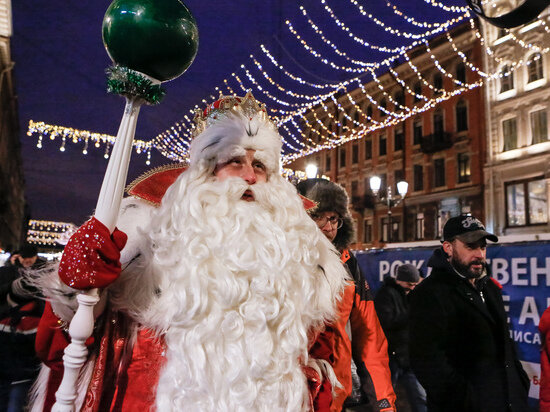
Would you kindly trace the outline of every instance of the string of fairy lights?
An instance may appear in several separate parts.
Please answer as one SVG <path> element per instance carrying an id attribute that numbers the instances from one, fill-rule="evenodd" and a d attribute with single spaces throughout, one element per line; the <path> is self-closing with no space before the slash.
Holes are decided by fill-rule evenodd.
<path id="1" fill-rule="evenodd" d="M 64 245 L 72 234 L 77 230 L 77 226 L 71 223 L 60 222 L 41 220 L 30 220 L 27 232 L 27 242 L 33 244 L 43 246 L 49 246 Z"/>
<path id="2" fill-rule="evenodd" d="M 337 0 L 316 0 L 316 18 L 312 17 L 305 5 L 297 5 L 299 12 L 293 21 L 286 19 L 283 26 L 285 35 L 294 48 L 317 62 L 343 80 L 329 80 L 309 71 L 299 63 L 303 56 L 272 52 L 275 46 L 285 51 L 283 44 L 263 44 L 222 81 L 202 103 L 206 104 L 224 94 L 243 94 L 251 90 L 257 99 L 267 104 L 270 115 L 277 125 L 284 141 L 283 165 L 302 157 L 363 138 L 373 132 L 397 125 L 409 118 L 434 109 L 444 101 L 510 75 L 520 68 L 540 59 L 550 51 L 549 47 L 524 36 L 525 28 L 506 30 L 505 40 L 525 51 L 524 56 L 516 59 L 499 55 L 493 45 L 504 40 L 498 37 L 489 41 L 479 28 L 468 7 L 451 5 L 434 0 L 418 0 L 424 7 L 438 11 L 414 16 L 392 1 L 386 0 L 387 14 L 375 12 L 367 2 L 348 0 L 348 9 L 356 10 L 356 18 L 364 19 L 362 27 L 371 26 L 385 34 L 372 37 L 378 42 L 393 38 L 383 44 L 367 40 L 368 34 L 352 27 L 329 3 Z M 180 120 L 150 140 L 134 140 L 134 151 L 144 154 L 149 165 L 153 148 L 172 161 L 186 161 L 194 126 L 192 120 L 198 105 L 185 112 Z M 80 144 L 82 153 L 86 156 L 89 147 L 102 148 L 106 159 L 115 140 L 114 136 L 30 121 L 28 135 L 38 136 L 37 147 L 41 148 L 45 140 L 60 141 L 59 151 L 65 151 L 67 143 Z M 471 57 L 472 41 L 464 41 L 465 36 L 480 43 L 494 69 L 483 67 Z M 550 33 L 547 13 L 528 26 L 530 30 L 538 28 L 546 34 Z M 446 64 L 450 61 L 460 62 L 469 75 L 461 78 Z M 427 21 L 426 16 L 436 14 L 442 21 Z M 460 24 L 468 25 L 467 30 L 453 31 Z M 447 81 L 434 82 L 436 76 Z M 414 103 L 406 103 L 405 96 Z"/>

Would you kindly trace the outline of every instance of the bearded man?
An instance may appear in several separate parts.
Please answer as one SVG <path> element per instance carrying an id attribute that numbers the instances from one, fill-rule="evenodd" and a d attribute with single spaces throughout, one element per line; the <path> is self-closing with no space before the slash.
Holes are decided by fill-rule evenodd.
<path id="1" fill-rule="evenodd" d="M 416 376 L 427 393 L 428 410 L 446 412 L 517 412 L 529 410 L 527 403 L 529 380 L 518 359 L 510 334 L 500 286 L 487 272 L 486 253 L 487 240 L 498 242 L 498 237 L 486 231 L 479 219 L 469 215 L 461 215 L 448 220 L 444 227 L 442 248 L 436 250 L 427 265 L 432 267 L 432 273 L 410 293 L 409 350 L 411 365 Z"/>
<path id="2" fill-rule="evenodd" d="M 132 185 L 129 192 L 140 199 L 125 200 L 116 231 L 110 236 L 103 225 L 93 218 L 70 239 L 59 267 L 60 279 L 73 289 L 102 288 L 106 308 L 98 319 L 89 361 L 81 374 L 79 400 L 80 410 L 175 411 L 312 411 L 319 390 L 330 388 L 322 382 L 338 385 L 328 361 L 314 357 L 309 350 L 327 322 L 335 318 L 335 304 L 345 285 L 346 275 L 336 251 L 307 216 L 303 203 L 291 184 L 280 176 L 281 138 L 267 116 L 265 107 L 248 94 L 244 97 L 223 97 L 196 116 L 196 136 L 190 145 L 190 165 L 184 172 L 179 168 L 154 171 Z M 51 302 L 42 321 L 36 346 L 46 365 L 40 381 L 49 390 L 34 403 L 47 410 L 60 379 L 62 349 L 67 343 L 66 333 L 58 326 L 70 320 L 71 314 L 59 296 L 51 296 Z M 317 342 L 313 350 L 327 359 L 331 350 Z M 49 290 L 58 290 L 61 285 L 55 284 Z"/>

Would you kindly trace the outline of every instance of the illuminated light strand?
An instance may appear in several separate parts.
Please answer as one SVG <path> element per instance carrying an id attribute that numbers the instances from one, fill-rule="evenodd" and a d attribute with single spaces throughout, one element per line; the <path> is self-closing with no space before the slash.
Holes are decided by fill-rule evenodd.
<path id="1" fill-rule="evenodd" d="M 417 77 L 421 82 L 435 93 L 437 94 L 440 93 L 446 93 L 446 89 L 440 89 L 435 87 L 426 80 L 418 69 L 412 62 L 408 55 L 406 53 L 402 55 L 404 56 L 406 61 L 409 66 L 415 73 Z"/>
<path id="2" fill-rule="evenodd" d="M 280 126 L 287 132 L 287 136 L 289 136 L 295 141 L 300 144 L 301 148 L 305 146 L 303 142 L 299 141 L 293 133 L 291 132 L 286 124 L 284 124 Z M 294 146 L 288 141 L 290 139 L 283 139 L 283 143 L 289 147 L 293 150 L 299 150 L 299 148 Z"/>
<path id="3" fill-rule="evenodd" d="M 434 0 L 424 0 L 424 1 L 432 6 L 440 8 L 446 11 L 458 13 L 462 13 L 470 11 L 468 7 L 452 6 L 448 6 L 442 3 L 438 2 Z"/>
<path id="4" fill-rule="evenodd" d="M 376 63 L 368 62 L 361 61 L 353 59 L 344 52 L 338 49 L 336 45 L 332 41 L 325 37 L 324 33 L 312 20 L 309 16 L 305 7 L 301 6 L 300 5 L 300 9 L 307 20 L 311 27 L 317 34 L 323 42 L 333 49 L 335 53 L 349 61 L 360 66 L 367 66 L 376 65 Z M 287 23 L 290 27 L 290 24 L 287 20 Z"/>
<path id="5" fill-rule="evenodd" d="M 365 47 L 371 48 L 371 49 L 387 53 L 399 53 L 403 51 L 406 46 L 402 46 L 395 48 L 391 49 L 383 46 L 376 46 L 365 40 L 356 36 L 351 30 L 351 29 L 344 24 L 335 14 L 329 6 L 327 5 L 325 0 L 320 0 L 326 10 L 334 21 L 337 26 L 348 35 L 351 39 Z M 414 46 L 415 42 L 412 43 Z"/>
<path id="6" fill-rule="evenodd" d="M 253 61 L 260 72 L 267 81 L 272 85 L 282 92 L 289 95 L 293 97 L 300 98 L 308 100 L 318 100 L 322 95 L 307 95 L 294 92 L 283 87 L 278 83 L 271 78 L 268 73 L 263 70 L 261 65 L 254 57 Z M 328 97 L 328 93 L 324 95 Z"/>
<path id="7" fill-rule="evenodd" d="M 389 102 L 393 104 L 395 108 L 399 107 L 402 110 L 407 111 L 412 110 L 406 106 L 402 105 L 394 100 L 392 96 L 388 93 L 381 83 L 379 78 L 373 70 L 372 72 L 373 81 L 377 84 L 379 89 L 380 89 L 382 94 Z M 378 105 L 379 110 L 384 111 L 387 115 L 391 116 L 400 117 L 405 116 L 401 113 L 393 111 L 390 111 L 382 106 Z"/>
<path id="8" fill-rule="evenodd" d="M 410 88 L 406 82 L 400 78 L 399 74 L 390 66 L 388 66 L 389 71 L 393 76 L 395 79 L 407 93 L 411 95 L 420 100 L 428 101 L 429 99 L 428 97 L 423 95 L 424 94 L 417 94 L 414 90 Z"/>
<path id="9" fill-rule="evenodd" d="M 463 87 L 467 87 L 467 83 L 464 83 L 454 78 L 454 76 L 447 72 L 442 66 L 431 50 L 430 46 L 428 41 L 425 41 L 426 52 L 429 54 L 431 59 L 436 67 L 439 71 L 441 73 L 446 77 L 450 79 L 456 84 Z"/>
<path id="10" fill-rule="evenodd" d="M 41 149 L 43 145 L 42 141 L 44 136 L 49 136 L 50 140 L 54 141 L 57 137 L 61 137 L 61 142 L 60 151 L 64 152 L 67 139 L 71 140 L 74 143 L 84 142 L 86 152 L 85 154 L 83 149 L 83 154 L 86 155 L 89 141 L 94 142 L 94 147 L 99 148 L 102 143 L 108 145 L 114 144 L 116 137 L 111 135 L 91 132 L 86 130 L 81 130 L 68 127 L 47 124 L 44 122 L 36 122 L 30 119 L 26 135 L 31 136 L 38 133 L 38 140 L 37 147 Z M 133 143 L 133 147 L 136 151 L 141 147 L 151 147 L 151 142 L 146 142 L 142 140 L 135 139 Z"/>
<path id="11" fill-rule="evenodd" d="M 469 63 L 464 54 L 462 53 L 460 56 L 461 59 L 465 62 Z M 434 88 L 429 86 L 432 84 L 424 82 L 422 83 L 426 84 L 430 89 L 434 90 Z M 300 116 L 303 117 L 303 108 L 300 108 Z M 473 68 L 475 68 L 475 66 L 470 63 L 469 65 L 468 63 L 468 67 Z M 493 74 L 492 77 L 499 77 L 498 74 Z M 520 60 L 519 62 L 516 62 L 516 66 L 520 63 L 524 63 Z M 272 63 L 276 64 L 277 62 L 273 58 Z M 334 84 L 330 84 L 329 88 L 330 87 L 334 87 Z M 374 102 L 371 102 L 376 106 L 378 105 Z M 455 53 L 457 49 L 458 50 L 455 45 Z M 349 93 L 345 95 L 349 96 L 348 97 L 350 96 Z M 334 136 L 334 132 L 330 135 Z M 297 128 L 297 130 L 301 130 L 302 129 Z M 454 43 L 451 42 L 451 45 L 453 45 Z M 438 101 L 440 100 L 436 100 L 436 104 Z M 292 125 L 296 127 L 296 125 L 294 124 Z M 447 97 L 447 95 L 443 96 L 446 97 Z M 479 70 L 477 70 L 478 72 L 479 74 Z M 399 77 L 396 78 L 399 79 Z M 426 107 L 429 108 L 429 106 Z M 333 140 L 336 141 L 338 140 Z M 287 77 L 289 77 L 288 75 Z M 302 84 L 304 84 L 303 82 Z M 290 113 L 289 111 L 288 113 Z M 314 128 L 313 130 L 315 130 Z M 315 131 L 314 133 L 316 133 Z M 418 75 L 418 72 L 417 73 Z"/>
<path id="12" fill-rule="evenodd" d="M 306 145 L 302 142 L 305 141 L 311 141 L 311 139 L 304 133 L 302 129 L 296 122 L 295 118 L 292 118 L 291 117 L 290 122 L 302 137 L 302 141 L 300 142 L 302 147 L 306 147 Z M 291 131 L 291 136 L 293 136 L 293 138 L 297 139 L 293 133 Z M 282 125 L 285 126 L 287 125 Z"/>
<path id="13" fill-rule="evenodd" d="M 270 52 L 265 45 L 260 45 L 260 47 L 265 56 L 270 60 L 270 62 L 284 74 L 291 79 L 302 84 L 315 88 L 339 88 L 341 83 L 328 83 L 324 85 L 309 82 L 304 80 L 300 77 L 294 75 L 286 70 L 283 65 L 277 62 L 277 61 Z"/>
<path id="14" fill-rule="evenodd" d="M 388 1 L 386 1 L 386 6 L 392 9 L 394 13 L 411 24 L 418 27 L 427 28 L 438 27 L 446 23 L 437 23 L 419 22 L 415 19 L 412 17 L 407 15 L 401 11 L 393 4 Z"/>
<path id="15" fill-rule="evenodd" d="M 389 118 L 381 125 L 373 125 L 369 128 L 365 128 L 347 137 L 342 137 L 337 145 L 332 146 L 332 148 L 342 145 L 350 141 L 359 139 L 366 134 L 384 128 L 402 123 L 406 119 L 432 109 L 442 102 L 449 99 L 454 96 L 459 95 L 466 91 L 462 88 L 458 88 L 431 101 L 422 106 L 415 107 L 413 111 L 404 119 Z M 284 155 L 283 158 L 283 164 L 287 164 L 292 162 L 299 158 L 313 154 L 322 149 L 316 147 L 312 147 L 297 153 Z M 469 90 L 479 87 L 484 83 L 481 79 L 479 81 L 470 85 Z"/>
<path id="16" fill-rule="evenodd" d="M 355 0 L 348 0 L 358 8 L 359 12 L 380 27 L 381 27 L 387 32 L 399 37 L 404 37 L 410 39 L 420 39 L 437 34 L 444 30 L 450 26 L 459 22 L 465 18 L 465 15 L 450 20 L 431 30 L 425 31 L 427 32 L 417 34 L 408 32 L 403 32 L 399 30 L 387 25 L 383 22 L 370 13 L 366 12 L 364 8 Z"/>
<path id="17" fill-rule="evenodd" d="M 307 100 L 311 100 L 318 101 L 326 99 L 331 94 L 336 91 L 333 91 L 329 93 L 324 95 L 316 95 L 312 96 L 304 95 L 298 96 L 294 93 L 286 93 L 294 97 L 299 97 Z M 245 70 L 246 75 L 251 82 L 256 86 L 256 88 L 264 93 L 268 92 L 259 84 L 255 78 L 243 64 L 241 67 Z M 282 101 L 272 96 L 270 97 L 282 105 L 290 107 L 301 107 L 304 103 L 291 103 Z M 273 85 L 278 89 L 284 92 L 287 91 L 283 87 L 277 84 L 273 80 L 273 83 L 269 82 Z M 268 81 L 270 80 L 266 78 Z"/>
<path id="18" fill-rule="evenodd" d="M 379 122 L 373 118 L 363 111 L 363 110 L 359 104 L 353 98 L 350 93 L 347 93 L 346 96 L 350 102 L 356 109 L 367 121 L 367 123 L 372 122 L 378 124 Z M 357 82 L 359 84 L 359 88 L 361 88 L 362 84 L 358 79 Z M 363 91 L 365 95 L 367 94 L 363 87 Z"/>
<path id="19" fill-rule="evenodd" d="M 70 223 L 30 219 L 26 239 L 28 243 L 47 245 L 52 245 L 59 244 L 62 239 L 68 240 L 68 237 L 78 230 L 75 224 Z"/>
<path id="20" fill-rule="evenodd" d="M 480 76 L 484 77 L 488 77 L 488 74 L 483 71 L 477 67 L 468 60 L 466 55 L 461 51 L 458 48 L 454 42 L 454 41 L 450 35 L 450 33 L 446 33 L 446 36 L 453 49 L 454 52 L 461 58 L 463 63 L 474 72 L 479 74 Z"/>
<path id="21" fill-rule="evenodd" d="M 287 19 L 286 23 L 289 30 L 295 37 L 305 50 L 318 59 L 318 60 L 334 69 L 344 71 L 351 73 L 363 73 L 365 69 L 359 68 L 355 68 L 343 66 L 338 65 L 331 61 L 327 59 L 312 47 L 304 40 L 303 40 L 302 36 L 295 31 L 291 23 Z"/>

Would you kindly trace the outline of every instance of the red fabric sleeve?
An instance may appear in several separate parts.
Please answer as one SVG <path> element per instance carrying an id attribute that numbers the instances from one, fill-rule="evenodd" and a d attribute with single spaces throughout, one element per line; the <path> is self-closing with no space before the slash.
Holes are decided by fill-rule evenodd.
<path id="1" fill-rule="evenodd" d="M 392 387 L 386 336 L 383 331 L 374 307 L 374 301 L 370 299 L 365 300 L 356 294 L 354 304 L 350 316 L 352 335 L 352 347 L 353 355 L 359 369 L 360 366 L 358 360 L 360 359 L 366 368 L 372 380 L 377 401 L 381 411 L 391 411 L 395 410 L 395 404 L 396 396 Z"/>
<path id="2" fill-rule="evenodd" d="M 539 323 L 539 329 L 542 335 L 541 364 L 540 395 L 539 394 L 540 401 L 539 408 L 541 412 L 550 412 L 550 307 L 544 311 Z"/>
<path id="3" fill-rule="evenodd" d="M 111 234 L 106 226 L 94 217 L 92 217 L 72 235 L 64 250 L 59 267 L 59 276 L 64 283 L 73 288 L 83 290 L 106 287 L 117 279 L 121 272 L 120 253 L 127 240 L 127 235 L 117 229 Z"/>
<path id="4" fill-rule="evenodd" d="M 332 399 L 332 386 L 328 379 L 319 376 L 313 369 L 307 367 L 306 374 L 308 378 L 310 393 L 313 403 L 313 408 L 315 412 L 329 412 Z M 331 326 L 326 326 L 325 330 L 319 334 L 310 349 L 309 352 L 310 357 L 327 361 L 332 365 L 333 361 L 334 345 L 334 336 Z"/>

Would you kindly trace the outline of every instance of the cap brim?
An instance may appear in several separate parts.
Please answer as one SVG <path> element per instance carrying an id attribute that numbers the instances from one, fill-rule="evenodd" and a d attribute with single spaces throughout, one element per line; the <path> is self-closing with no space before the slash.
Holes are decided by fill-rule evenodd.
<path id="1" fill-rule="evenodd" d="M 479 241 L 479 240 L 484 238 L 489 240 L 493 242 L 498 242 L 498 237 L 495 235 L 488 232 L 484 230 L 477 230 L 475 231 L 467 232 L 457 236 L 455 238 L 460 240 L 466 243 L 470 243 Z"/>

